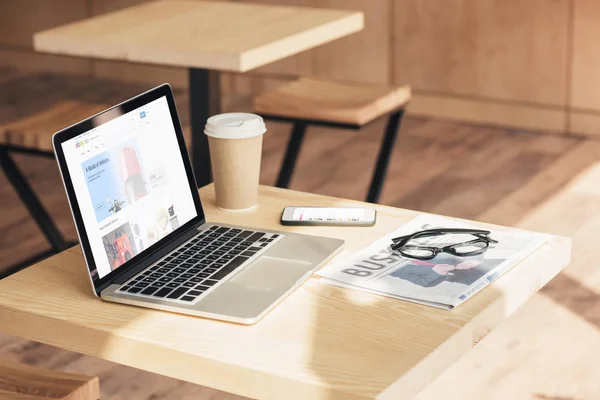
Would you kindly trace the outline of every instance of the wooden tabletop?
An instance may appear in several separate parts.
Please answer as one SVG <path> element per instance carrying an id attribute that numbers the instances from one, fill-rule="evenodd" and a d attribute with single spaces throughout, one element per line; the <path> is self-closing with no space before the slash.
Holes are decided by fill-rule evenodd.
<path id="1" fill-rule="evenodd" d="M 223 1 L 165 0 L 139 5 L 34 34 L 34 46 L 36 50 L 51 53 L 188 67 L 244 72 L 362 30 L 364 26 L 363 13 L 354 11 L 244 3 Z"/>
<path id="2" fill-rule="evenodd" d="M 570 239 L 554 236 L 550 241 L 487 288 L 453 311 L 442 310 L 328 285 L 313 277 L 255 325 L 245 326 L 106 302 L 94 297 L 80 249 L 73 248 L 0 281 L 0 329 L 6 333 L 253 398 L 280 399 L 408 399 L 427 386 L 567 265 L 570 257 Z M 211 221 L 328 236 L 347 240 L 343 255 L 366 245 L 416 216 L 417 212 L 376 205 L 378 216 L 377 225 L 370 228 L 286 227 L 278 224 L 282 208 L 289 205 L 355 206 L 363 203 L 267 187 L 260 187 L 259 206 L 256 211 L 244 213 L 227 213 L 216 208 L 213 185 L 200 190 L 207 217 Z"/>

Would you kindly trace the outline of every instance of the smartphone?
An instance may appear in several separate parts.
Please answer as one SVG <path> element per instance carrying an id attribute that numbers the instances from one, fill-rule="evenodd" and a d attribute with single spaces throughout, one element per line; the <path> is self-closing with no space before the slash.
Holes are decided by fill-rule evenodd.
<path id="1" fill-rule="evenodd" d="M 312 226 L 371 226 L 375 225 L 376 219 L 376 210 L 372 208 L 335 208 L 313 207 L 299 207 L 291 206 L 285 208 L 282 214 L 281 221 L 281 225 Z"/>

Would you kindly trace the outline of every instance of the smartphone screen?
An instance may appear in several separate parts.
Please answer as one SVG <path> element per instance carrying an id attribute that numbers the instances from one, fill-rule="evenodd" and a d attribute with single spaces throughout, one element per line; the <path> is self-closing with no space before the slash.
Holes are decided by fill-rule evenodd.
<path id="1" fill-rule="evenodd" d="M 338 222 L 347 221 L 361 221 L 365 219 L 365 209 L 355 208 L 350 209 L 336 208 L 315 208 L 299 207 L 294 209 L 293 220 L 298 221 L 334 221 Z"/>
<path id="2" fill-rule="evenodd" d="M 286 207 L 282 216 L 282 223 L 301 225 L 340 225 L 371 226 L 375 221 L 375 210 L 371 208 L 335 208 L 313 207 Z"/>

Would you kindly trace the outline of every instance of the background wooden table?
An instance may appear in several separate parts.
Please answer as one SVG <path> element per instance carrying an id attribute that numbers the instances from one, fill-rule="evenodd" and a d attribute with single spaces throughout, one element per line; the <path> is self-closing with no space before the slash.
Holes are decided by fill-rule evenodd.
<path id="1" fill-rule="evenodd" d="M 522 304 L 567 264 L 570 256 L 570 240 L 554 236 L 549 242 L 493 284 L 458 308 L 450 312 L 322 284 L 318 279 L 311 279 L 256 325 L 244 326 L 104 302 L 93 297 L 80 249 L 73 248 L 0 282 L 0 329 L 8 333 L 188 381 L 255 398 L 344 399 L 374 398 L 393 399 L 410 398 L 424 388 Z M 213 186 L 200 190 L 208 220 L 339 237 L 347 241 L 344 253 L 360 248 L 415 216 L 413 211 L 378 206 L 378 223 L 372 228 L 282 227 L 278 222 L 283 207 L 290 204 L 302 205 L 347 206 L 362 203 L 261 186 L 258 211 L 232 214 L 216 209 Z"/>
<path id="2" fill-rule="evenodd" d="M 189 79 L 192 140 L 192 157 L 196 179 L 199 186 L 203 186 L 211 182 L 210 163 L 207 138 L 203 134 L 204 125 L 209 116 L 219 113 L 219 71 L 244 72 L 362 30 L 364 25 L 362 12 L 218 1 L 164 0 L 151 3 L 147 3 L 40 32 L 34 35 L 34 46 L 37 51 L 58 54 L 184 67 L 189 68 Z"/>

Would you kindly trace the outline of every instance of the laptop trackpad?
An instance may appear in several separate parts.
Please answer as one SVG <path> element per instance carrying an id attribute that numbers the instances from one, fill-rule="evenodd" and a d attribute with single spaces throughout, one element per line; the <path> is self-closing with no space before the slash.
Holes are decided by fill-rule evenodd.
<path id="1" fill-rule="evenodd" d="M 232 283 L 245 286 L 249 288 L 263 287 L 276 288 L 280 286 L 291 286 L 299 279 L 311 270 L 312 264 L 308 262 L 263 256 L 250 266 L 232 279 Z"/>

